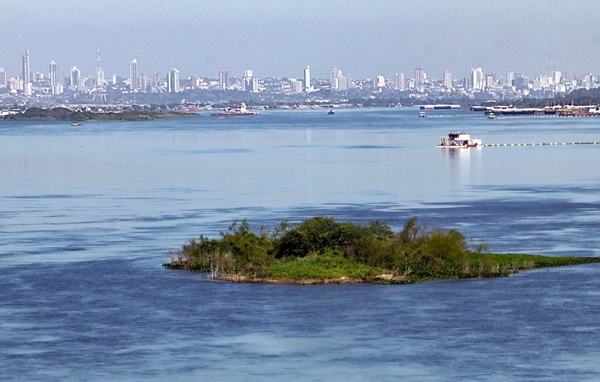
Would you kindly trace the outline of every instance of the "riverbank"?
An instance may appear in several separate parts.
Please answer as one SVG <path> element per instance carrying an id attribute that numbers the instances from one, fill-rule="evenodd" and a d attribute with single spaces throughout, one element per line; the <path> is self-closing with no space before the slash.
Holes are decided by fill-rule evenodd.
<path id="1" fill-rule="evenodd" d="M 166 110 L 126 110 L 104 111 L 72 110 L 68 108 L 60 107 L 48 109 L 44 108 L 29 108 L 21 112 L 10 113 L 0 120 L 13 121 L 72 121 L 83 122 L 106 121 L 142 121 L 171 118 L 179 118 L 198 117 L 200 114 Z"/>

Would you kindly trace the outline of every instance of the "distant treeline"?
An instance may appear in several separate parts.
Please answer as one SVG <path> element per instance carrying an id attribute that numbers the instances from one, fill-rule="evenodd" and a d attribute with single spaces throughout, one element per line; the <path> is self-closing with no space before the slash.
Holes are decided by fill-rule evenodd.
<path id="1" fill-rule="evenodd" d="M 4 120 L 34 120 L 57 121 L 128 121 L 151 120 L 159 118 L 165 118 L 183 116 L 188 116 L 189 114 L 151 110 L 143 110 L 111 112 L 97 112 L 73 110 L 63 107 L 50 108 L 30 107 L 23 112 L 12 114 L 5 116 Z"/>

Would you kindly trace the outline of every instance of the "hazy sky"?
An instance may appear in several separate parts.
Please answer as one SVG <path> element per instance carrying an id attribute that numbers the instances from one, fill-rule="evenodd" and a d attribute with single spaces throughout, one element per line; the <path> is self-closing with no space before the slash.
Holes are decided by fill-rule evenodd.
<path id="1" fill-rule="evenodd" d="M 580 73 L 600 73 L 600 0 L 439 0 L 435 1 L 383 0 L 36 0 L 0 0 L 2 45 L 0 49 L 0 67 L 4 67 L 10 76 L 20 76 L 21 56 L 26 49 L 30 50 L 32 70 L 48 73 L 49 61 L 54 60 L 66 73 L 75 64 L 85 75 L 92 75 L 96 64 L 96 49 L 101 48 L 102 64 L 107 76 L 115 73 L 127 77 L 130 59 L 138 58 L 138 74 L 158 72 L 163 76 L 173 67 L 179 68 L 183 77 L 194 75 L 217 78 L 219 70 L 230 70 L 230 75 L 241 76 L 245 69 L 253 69 L 256 76 L 301 77 L 304 66 L 310 65 L 314 77 L 327 78 L 334 66 L 356 79 L 371 78 L 380 74 L 388 77 L 402 71 L 412 78 L 415 66 L 423 67 L 429 77 L 441 79 L 444 70 L 451 70 L 456 78 L 467 76 L 471 67 L 481 66 L 486 73 L 493 72 L 504 76 L 508 70 L 534 76 L 550 69 Z"/>

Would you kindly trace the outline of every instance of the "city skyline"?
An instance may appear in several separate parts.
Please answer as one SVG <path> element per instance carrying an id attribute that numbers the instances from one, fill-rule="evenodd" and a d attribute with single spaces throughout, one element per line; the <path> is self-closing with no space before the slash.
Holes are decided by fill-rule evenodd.
<path id="1" fill-rule="evenodd" d="M 451 1 L 436 3 L 383 0 L 375 3 L 359 0 L 348 3 L 340 0 L 280 2 L 265 0 L 248 3 L 238 0 L 230 0 L 215 4 L 191 1 L 170 2 L 131 0 L 119 2 L 115 0 L 80 2 L 60 0 L 50 3 L 39 0 L 19 1 L 9 0 L 4 8 L 6 21 L 0 28 L 0 33 L 9 37 L 0 57 L 0 65 L 13 77 L 20 72 L 19 59 L 27 49 L 31 52 L 30 69 L 46 73 L 48 64 L 53 61 L 64 69 L 76 66 L 84 73 L 94 73 L 97 62 L 96 48 L 102 48 L 102 66 L 107 77 L 115 73 L 123 77 L 128 77 L 128 65 L 133 58 L 139 61 L 138 74 L 158 72 L 163 76 L 176 67 L 183 77 L 194 75 L 212 78 L 225 69 L 233 76 L 241 77 L 245 70 L 252 69 L 257 77 L 294 77 L 302 79 L 304 67 L 310 65 L 312 78 L 330 78 L 332 68 L 341 68 L 353 78 L 373 78 L 379 74 L 389 78 L 396 73 L 412 73 L 415 67 L 421 67 L 434 78 L 441 78 L 447 69 L 459 77 L 468 77 L 470 68 L 482 67 L 486 73 L 504 74 L 513 70 L 532 76 L 554 70 L 588 73 L 600 73 L 600 33 L 590 33 L 589 28 L 600 15 L 600 9 L 593 1 L 579 0 L 569 2 L 532 0 L 527 3 L 511 0 L 501 2 Z"/>

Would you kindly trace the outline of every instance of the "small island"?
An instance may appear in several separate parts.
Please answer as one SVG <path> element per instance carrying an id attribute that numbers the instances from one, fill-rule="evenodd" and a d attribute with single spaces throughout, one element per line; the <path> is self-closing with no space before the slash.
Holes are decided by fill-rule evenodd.
<path id="1" fill-rule="evenodd" d="M 291 225 L 284 221 L 273 230 L 261 229 L 260 234 L 252 233 L 246 219 L 240 223 L 234 222 L 227 231 L 221 232 L 221 239 L 211 239 L 202 235 L 184 244 L 180 250 L 170 253 L 171 261 L 163 266 L 168 269 L 179 269 L 198 272 L 209 272 L 212 279 L 237 282 L 284 283 L 294 284 L 371 283 L 403 284 L 442 279 L 457 279 L 507 276 L 522 270 L 600 262 L 599 257 L 561 257 L 520 254 L 488 254 L 488 245 L 483 242 L 469 247 L 464 236 L 456 230 L 429 230 L 419 225 L 415 217 L 409 219 L 399 232 L 394 232 L 387 224 L 377 221 L 362 225 L 346 222 L 339 222 L 329 217 L 315 217 L 306 220 L 297 225 Z"/>
<path id="2" fill-rule="evenodd" d="M 194 113 L 188 113 L 175 110 L 162 109 L 158 108 L 124 107 L 117 108 L 113 107 L 99 108 L 77 108 L 57 107 L 53 108 L 31 107 L 23 111 L 11 113 L 4 116 L 3 120 L 16 121 L 73 121 L 80 122 L 103 121 L 142 121 L 153 120 L 161 118 L 174 118 L 198 116 L 200 114 Z"/>

